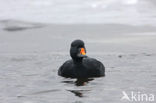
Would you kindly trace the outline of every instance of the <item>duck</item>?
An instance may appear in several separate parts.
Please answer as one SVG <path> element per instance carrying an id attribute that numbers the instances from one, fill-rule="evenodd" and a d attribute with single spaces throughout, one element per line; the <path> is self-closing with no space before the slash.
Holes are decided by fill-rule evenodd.
<path id="1" fill-rule="evenodd" d="M 105 68 L 103 64 L 101 64 L 103 63 L 97 60 L 98 59 L 91 58 L 86 55 L 86 50 L 85 45 L 83 41 L 79 39 L 76 40 L 75 40 L 71 43 L 70 52 L 71 59 L 66 61 L 66 62 L 62 64 L 64 65 L 61 65 L 58 71 L 58 75 L 63 77 L 70 78 L 85 78 L 100 77 L 105 76 Z"/>

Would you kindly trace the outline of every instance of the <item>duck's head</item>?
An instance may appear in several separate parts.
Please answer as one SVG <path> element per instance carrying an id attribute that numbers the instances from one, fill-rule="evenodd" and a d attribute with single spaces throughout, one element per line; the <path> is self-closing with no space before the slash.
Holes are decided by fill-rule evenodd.
<path id="1" fill-rule="evenodd" d="M 74 40 L 71 44 L 70 52 L 70 56 L 74 59 L 83 59 L 81 58 L 86 57 L 86 51 L 84 43 L 82 40 Z"/>

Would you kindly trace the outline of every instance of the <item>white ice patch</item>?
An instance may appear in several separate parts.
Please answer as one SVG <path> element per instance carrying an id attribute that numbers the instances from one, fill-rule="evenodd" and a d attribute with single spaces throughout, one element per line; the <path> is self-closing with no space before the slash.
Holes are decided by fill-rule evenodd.
<path id="1" fill-rule="evenodd" d="M 101 1 L 96 1 L 91 4 L 92 9 L 93 8 L 96 8 L 101 7 L 99 8 L 104 8 L 115 5 L 121 6 L 119 5 L 134 5 L 138 3 L 138 0 L 99 0 Z"/>
<path id="2" fill-rule="evenodd" d="M 31 4 L 38 6 L 49 6 L 53 5 L 53 1 L 51 0 L 45 0 L 47 1 L 39 0 L 35 0 L 31 2 L 33 3 Z"/>
<path id="3" fill-rule="evenodd" d="M 137 4 L 139 0 L 122 0 L 124 4 L 133 5 Z"/>

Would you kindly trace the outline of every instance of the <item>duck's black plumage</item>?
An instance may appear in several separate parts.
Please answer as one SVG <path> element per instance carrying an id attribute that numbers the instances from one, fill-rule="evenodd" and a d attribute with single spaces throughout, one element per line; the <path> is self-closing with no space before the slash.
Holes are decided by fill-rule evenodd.
<path id="1" fill-rule="evenodd" d="M 65 77 L 76 78 L 82 78 L 97 77 L 104 76 L 105 74 L 105 68 L 103 64 L 99 61 L 93 58 L 90 58 L 85 55 L 86 51 L 84 43 L 82 40 L 76 40 L 72 42 L 70 50 L 70 54 L 72 58 L 72 59 L 67 61 L 60 67 L 58 71 L 58 75 Z"/>

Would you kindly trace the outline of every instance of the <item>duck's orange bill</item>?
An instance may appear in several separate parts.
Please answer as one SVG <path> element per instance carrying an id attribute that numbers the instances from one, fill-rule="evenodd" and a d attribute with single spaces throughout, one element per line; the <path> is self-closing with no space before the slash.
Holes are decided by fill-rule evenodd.
<path id="1" fill-rule="evenodd" d="M 80 54 L 85 55 L 86 55 L 85 49 L 83 48 L 81 48 Z"/>

